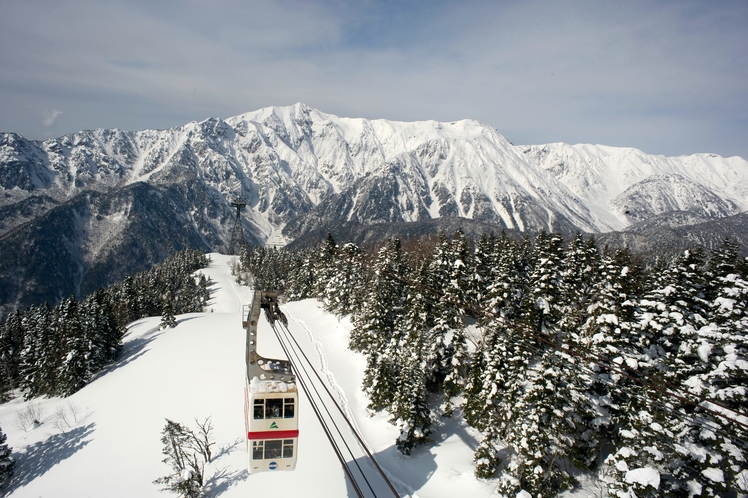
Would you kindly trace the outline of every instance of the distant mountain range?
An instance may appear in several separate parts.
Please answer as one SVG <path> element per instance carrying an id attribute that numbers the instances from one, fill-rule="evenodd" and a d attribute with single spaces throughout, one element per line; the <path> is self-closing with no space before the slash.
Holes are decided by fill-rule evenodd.
<path id="1" fill-rule="evenodd" d="M 161 260 L 186 246 L 215 251 L 227 246 L 235 214 L 229 203 L 238 196 L 246 199 L 244 230 L 248 243 L 281 245 L 325 231 L 329 227 L 365 227 L 387 223 L 440 225 L 438 219 L 469 218 L 479 225 L 520 231 L 609 232 L 682 213 L 699 222 L 733 216 L 748 210 L 748 160 L 705 154 L 675 157 L 651 156 L 635 149 L 590 145 L 557 144 L 513 146 L 494 129 L 471 120 L 452 122 L 406 122 L 341 118 L 300 105 L 271 107 L 222 120 L 213 118 L 170 129 L 126 132 L 115 129 L 84 131 L 45 141 L 31 141 L 13 133 L 0 133 L 0 305 L 5 309 L 87 292 Z"/>

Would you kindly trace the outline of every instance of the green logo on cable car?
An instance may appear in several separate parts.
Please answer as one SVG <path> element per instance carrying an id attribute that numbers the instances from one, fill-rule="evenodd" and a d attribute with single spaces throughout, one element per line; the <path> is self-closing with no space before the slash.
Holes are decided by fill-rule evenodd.
<path id="1" fill-rule="evenodd" d="M 278 429 L 278 427 L 276 423 L 274 422 L 272 422 L 270 428 L 271 429 Z"/>

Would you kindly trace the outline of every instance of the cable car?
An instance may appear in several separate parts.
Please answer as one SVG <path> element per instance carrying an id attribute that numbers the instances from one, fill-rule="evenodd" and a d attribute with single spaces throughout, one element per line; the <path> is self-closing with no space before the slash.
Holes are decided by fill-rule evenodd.
<path id="1" fill-rule="evenodd" d="M 245 420 L 247 436 L 248 469 L 250 474 L 267 471 L 294 470 L 296 465 L 298 444 L 298 394 L 296 380 L 289 361 L 263 358 L 257 352 L 257 325 L 261 310 L 265 310 L 266 317 L 272 326 L 276 319 L 286 323 L 285 317 L 278 306 L 277 293 L 256 291 L 247 315 L 246 326 L 247 332 L 245 402 Z"/>

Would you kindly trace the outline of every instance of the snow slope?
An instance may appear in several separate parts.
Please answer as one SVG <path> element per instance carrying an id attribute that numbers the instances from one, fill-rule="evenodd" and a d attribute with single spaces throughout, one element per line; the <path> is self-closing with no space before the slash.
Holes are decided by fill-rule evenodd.
<path id="1" fill-rule="evenodd" d="M 217 457 L 206 469 L 206 496 L 238 497 L 274 495 L 316 497 L 356 496 L 302 393 L 300 404 L 300 431 L 298 464 L 294 472 L 247 475 L 243 403 L 245 331 L 241 327 L 242 304 L 250 304 L 250 289 L 234 284 L 229 268 L 231 257 L 212 253 L 213 264 L 203 271 L 214 281 L 208 313 L 179 315 L 177 327 L 159 332 L 160 317 L 145 318 L 129 325 L 121 359 L 74 396 L 24 402 L 20 397 L 0 406 L 0 423 L 17 460 L 15 475 L 3 488 L 8 497 L 129 497 L 165 496 L 152 481 L 169 471 L 162 459 L 160 439 L 165 417 L 194 427 L 193 418 L 213 417 Z M 440 427 L 433 444 L 405 458 L 393 447 L 397 432 L 387 421 L 386 414 L 369 415 L 360 387 L 365 359 L 346 348 L 350 324 L 322 311 L 315 300 L 290 303 L 283 307 L 289 319 L 289 328 L 341 398 L 381 466 L 390 475 L 401 496 L 427 497 L 490 496 L 493 492 L 492 481 L 480 481 L 473 476 L 472 453 L 479 440 L 476 431 L 449 419 Z M 25 431 L 18 426 L 17 417 L 32 402 L 43 410 L 42 425 Z M 267 324 L 260 329 L 259 346 L 263 356 L 284 357 Z M 69 428 L 57 423 L 56 411 L 65 409 L 71 422 Z M 71 414 L 71 406 L 77 410 L 77 421 Z"/>

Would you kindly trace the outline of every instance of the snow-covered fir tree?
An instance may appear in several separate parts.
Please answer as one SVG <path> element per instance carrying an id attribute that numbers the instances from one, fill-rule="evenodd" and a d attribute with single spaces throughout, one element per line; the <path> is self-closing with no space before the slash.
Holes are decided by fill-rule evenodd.
<path id="1" fill-rule="evenodd" d="M 326 272 L 326 281 L 322 295 L 322 300 L 327 310 L 337 314 L 349 314 L 360 307 L 362 295 L 360 290 L 364 284 L 364 274 L 361 261 L 361 251 L 354 243 L 347 243 L 340 248 L 329 263 L 330 267 Z"/>
<path id="2" fill-rule="evenodd" d="M 308 298 L 314 296 L 315 282 L 316 277 L 315 268 L 315 259 L 310 250 L 299 251 L 285 261 L 284 265 L 288 268 L 286 280 L 286 299 L 291 300 L 296 300 Z"/>
<path id="3" fill-rule="evenodd" d="M 402 256 L 400 240 L 391 238 L 378 252 L 374 268 L 374 275 L 365 298 L 362 303 L 360 314 L 354 317 L 354 328 L 351 332 L 350 347 L 367 355 L 367 364 L 364 381 L 364 386 L 373 408 L 385 408 L 392 399 L 396 383 L 396 363 L 391 351 L 386 351 L 398 328 L 400 320 L 403 313 L 406 290 L 405 278 L 407 277 L 406 264 Z"/>
<path id="4" fill-rule="evenodd" d="M 480 238 L 475 248 L 472 258 L 471 272 L 468 278 L 466 297 L 467 301 L 477 308 L 484 299 L 491 276 L 492 269 L 496 266 L 496 249 L 497 239 L 492 233 L 489 237 L 484 234 Z"/>
<path id="5" fill-rule="evenodd" d="M 71 296 L 63 301 L 60 307 L 61 311 L 60 316 L 62 327 L 62 332 L 65 338 L 65 345 L 66 354 L 60 366 L 58 393 L 65 395 L 72 394 L 84 386 L 90 378 L 91 372 L 90 364 L 92 340 L 81 322 L 77 299 Z"/>
<path id="6" fill-rule="evenodd" d="M 522 328 L 502 317 L 497 317 L 486 324 L 486 333 L 481 348 L 476 351 L 466 391 L 467 398 L 464 410 L 467 422 L 482 431 L 483 438 L 474 455 L 476 466 L 475 474 L 479 477 L 488 478 L 494 476 L 500 462 L 498 453 L 505 445 L 505 437 L 521 420 L 521 414 L 516 411 L 523 393 L 527 370 L 532 356 L 527 335 Z"/>
<path id="7" fill-rule="evenodd" d="M 559 299 L 562 317 L 559 323 L 559 327 L 571 335 L 575 343 L 589 345 L 589 336 L 580 337 L 580 333 L 588 317 L 588 308 L 596 303 L 596 293 L 598 280 L 601 276 L 600 269 L 600 258 L 593 236 L 585 240 L 581 234 L 576 234 L 564 258 L 562 282 Z"/>
<path id="8" fill-rule="evenodd" d="M 119 287 L 114 290 L 117 295 L 116 301 L 121 304 L 117 309 L 117 319 L 118 323 L 126 324 L 136 320 L 142 316 L 139 309 L 139 303 L 138 290 L 132 276 L 128 275 Z"/>
<path id="9" fill-rule="evenodd" d="M 555 336 L 558 332 L 558 323 L 562 317 L 563 310 L 560 306 L 563 277 L 563 255 L 562 240 L 559 235 L 542 232 L 537 235 L 531 255 L 532 270 L 528 279 L 528 291 L 523 312 L 523 320 L 531 327 L 541 333 L 550 336 Z"/>
<path id="10" fill-rule="evenodd" d="M 5 482 L 12 474 L 15 467 L 15 461 L 12 455 L 12 448 L 9 447 L 7 443 L 7 436 L 0 427 L 0 490 Z"/>
<path id="11" fill-rule="evenodd" d="M 613 471 L 612 489 L 618 492 L 641 492 L 644 484 L 637 481 L 632 483 L 631 473 L 646 472 L 657 477 L 657 486 L 648 485 L 664 493 L 685 493 L 711 496 L 724 492 L 737 484 L 737 477 L 744 468 L 740 462 L 745 458 L 735 441 L 744 440 L 739 434 L 744 430 L 711 408 L 715 405 L 703 399 L 710 397 L 709 372 L 722 362 L 719 358 L 724 350 L 724 333 L 714 321 L 708 301 L 708 287 L 704 274 L 704 258 L 699 252 L 685 251 L 657 280 L 657 287 L 642 299 L 637 317 L 641 326 L 644 349 L 638 364 L 639 371 L 653 388 L 643 396 L 632 396 L 627 414 L 622 423 L 620 448 L 608 459 Z"/>
<path id="12" fill-rule="evenodd" d="M 81 322 L 91 342 L 91 356 L 89 362 L 90 370 L 92 374 L 99 372 L 107 365 L 118 357 L 122 347 L 122 338 L 124 327 L 117 326 L 110 299 L 104 289 L 99 289 L 82 303 Z"/>
<path id="13" fill-rule="evenodd" d="M 463 232 L 458 230 L 454 235 L 450 245 L 450 253 L 448 259 L 451 263 L 448 285 L 443 289 L 442 306 L 440 310 L 445 321 L 452 330 L 452 334 L 450 347 L 452 356 L 444 381 L 444 390 L 446 397 L 445 413 L 450 414 L 452 407 L 451 398 L 462 392 L 466 381 L 469 367 L 468 345 L 465 333 L 465 315 L 472 304 L 470 300 L 470 278 L 473 273 L 471 267 L 472 263 L 469 253 L 467 241 Z"/>
<path id="14" fill-rule="evenodd" d="M 326 288 L 330 280 L 334 278 L 337 272 L 336 263 L 338 259 L 338 247 L 331 233 L 328 233 L 326 240 L 319 246 L 316 261 L 315 293 L 320 299 L 324 301 L 326 294 Z"/>
<path id="15" fill-rule="evenodd" d="M 570 461 L 576 459 L 575 443 L 578 433 L 585 432 L 584 421 L 591 409 L 584 395 L 589 379 L 587 366 L 574 354 L 575 348 L 569 328 L 564 326 L 564 257 L 561 237 L 540 233 L 536 238 L 531 259 L 533 267 L 528 279 L 527 301 L 523 307 L 522 321 L 526 324 L 525 332 L 533 338 L 535 357 L 526 373 L 525 382 L 515 407 L 523 416 L 523 420 L 507 427 L 504 437 L 513 450 L 498 487 L 501 493 L 510 494 L 522 489 L 543 494 L 573 485 Z"/>
<path id="16" fill-rule="evenodd" d="M 578 409 L 581 394 L 568 371 L 578 371 L 580 367 L 579 361 L 562 349 L 547 348 L 529 369 L 526 380 L 526 385 L 516 406 L 516 413 L 521 415 L 506 431 L 505 440 L 512 448 L 511 456 L 499 480 L 498 490 L 501 495 L 514 496 L 521 488 L 536 496 L 550 496 L 560 490 L 572 487 L 575 483 L 571 463 L 578 425 L 581 421 Z"/>
<path id="17" fill-rule="evenodd" d="M 63 336 L 59 334 L 60 326 L 58 319 L 60 314 L 45 304 L 37 307 L 31 307 L 24 315 L 23 323 L 26 334 L 24 342 L 24 349 L 21 355 L 22 372 L 21 387 L 25 392 L 24 396 L 28 399 L 45 394 L 55 394 L 57 387 L 57 376 L 60 357 L 63 351 L 60 341 Z"/>
<path id="18" fill-rule="evenodd" d="M 715 287 L 711 307 L 715 324 L 718 328 L 714 343 L 714 349 L 707 352 L 711 363 L 703 379 L 710 396 L 732 410 L 743 411 L 748 404 L 748 273 L 737 256 L 737 248 L 729 242 L 717 252 L 711 274 Z"/>
<path id="19" fill-rule="evenodd" d="M 634 319 L 634 304 L 636 297 L 626 292 L 627 288 L 634 289 L 626 285 L 631 263 L 625 254 L 613 256 L 605 255 L 600 259 L 598 266 L 599 275 L 595 282 L 592 300 L 586 308 L 587 319 L 580 329 L 578 344 L 582 350 L 588 352 L 591 371 L 586 395 L 592 410 L 589 414 L 592 418 L 585 420 L 586 430 L 578 439 L 577 446 L 578 458 L 588 467 L 594 465 L 602 471 L 604 466 L 602 459 L 606 456 L 601 452 L 601 441 L 615 441 L 620 420 L 628 408 L 627 390 L 639 387 L 621 369 L 636 369 L 639 350 L 637 346 L 637 325 Z"/>
<path id="20" fill-rule="evenodd" d="M 505 233 L 495 243 L 493 259 L 495 263 L 490 272 L 484 297 L 480 307 L 492 316 L 498 316 L 513 320 L 518 317 L 523 305 L 526 291 L 526 274 L 527 268 L 526 261 L 523 257 L 528 247 L 526 240 L 521 247 L 507 238 Z"/>
<path id="21" fill-rule="evenodd" d="M 172 305 L 168 299 L 166 299 L 162 307 L 162 316 L 160 324 L 160 329 L 164 330 L 168 328 L 174 328 L 177 324 Z"/>
<path id="22" fill-rule="evenodd" d="M 429 373 L 429 389 L 435 392 L 446 387 L 449 395 L 454 394 L 453 385 L 446 386 L 445 381 L 452 370 L 452 362 L 455 351 L 454 332 L 463 327 L 462 318 L 463 312 L 459 310 L 457 304 L 447 295 L 454 296 L 460 292 L 460 282 L 452 282 L 456 264 L 459 268 L 464 262 L 457 263 L 457 255 L 454 251 L 451 243 L 444 234 L 440 234 L 439 242 L 434 251 L 433 257 L 430 262 L 428 288 L 437 290 L 441 295 L 431 296 L 435 303 L 432 309 L 433 317 L 433 325 L 428 332 L 427 342 L 429 349 L 426 355 L 427 369 Z M 465 336 L 460 334 L 457 338 L 460 342 Z"/>
<path id="23" fill-rule="evenodd" d="M 10 392 L 18 386 L 21 376 L 21 356 L 24 346 L 24 330 L 22 320 L 22 315 L 19 311 L 15 311 L 7 316 L 5 323 L 0 328 L 0 402 L 6 401 L 10 397 Z"/>
<path id="24" fill-rule="evenodd" d="M 703 313 L 709 317 L 709 324 L 693 331 L 680 346 L 677 357 L 688 366 L 682 368 L 683 386 L 700 400 L 696 408 L 687 405 L 678 407 L 679 419 L 674 425 L 679 443 L 674 448 L 685 463 L 671 470 L 676 478 L 687 483 L 690 489 L 701 489 L 704 494 L 715 494 L 741 488 L 747 472 L 745 444 L 740 443 L 748 440 L 748 428 L 744 422 L 746 393 L 748 389 L 748 365 L 746 355 L 748 343 L 748 319 L 745 314 L 748 301 L 748 282 L 740 275 L 737 248 L 728 241 L 712 255 L 705 282 L 708 297 L 712 300 L 710 310 Z"/>
<path id="25" fill-rule="evenodd" d="M 428 261 L 423 261 L 413 276 L 413 283 L 405 304 L 406 314 L 400 322 L 402 332 L 395 352 L 399 371 L 397 378 L 394 397 L 389 408 L 393 422 L 401 432 L 396 442 L 397 449 L 407 455 L 416 446 L 429 442 L 432 429 L 432 414 L 429 404 L 429 393 L 427 387 L 427 375 L 424 355 L 426 351 L 425 338 L 430 326 L 432 302 L 425 294 L 424 288 L 428 278 Z"/>

